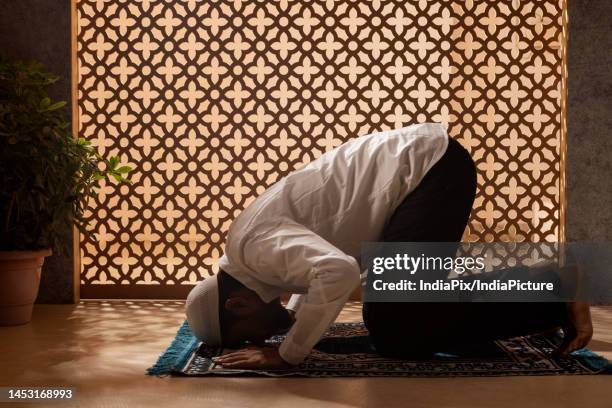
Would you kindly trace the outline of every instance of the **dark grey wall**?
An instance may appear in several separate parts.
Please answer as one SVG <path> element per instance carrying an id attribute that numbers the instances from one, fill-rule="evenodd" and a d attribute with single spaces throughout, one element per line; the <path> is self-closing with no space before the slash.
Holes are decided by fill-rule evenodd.
<path id="1" fill-rule="evenodd" d="M 47 70 L 61 76 L 61 80 L 54 84 L 50 91 L 52 97 L 57 100 L 63 100 L 70 103 L 71 95 L 70 77 L 71 71 L 70 0 L 3 0 L 0 6 L 0 51 L 19 59 L 35 59 L 44 64 Z M 72 271 L 72 258 L 55 255 L 45 260 L 37 303 L 71 303 L 73 294 Z M 66 240 L 72 241 L 71 231 L 66 231 L 64 235 Z M 70 105 L 66 110 L 66 119 L 70 122 Z"/>
<path id="2" fill-rule="evenodd" d="M 569 0 L 569 23 L 568 86 L 569 90 L 568 111 L 567 207 L 567 241 L 612 241 L 612 27 L 612 0 Z"/>

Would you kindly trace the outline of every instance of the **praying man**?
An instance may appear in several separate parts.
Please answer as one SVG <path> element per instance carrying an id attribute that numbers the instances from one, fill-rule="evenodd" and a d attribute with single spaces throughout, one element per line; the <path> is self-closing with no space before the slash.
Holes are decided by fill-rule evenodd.
<path id="1" fill-rule="evenodd" d="M 229 228 L 218 274 L 200 281 L 189 294 L 186 303 L 187 320 L 195 336 L 210 346 L 219 346 L 236 351 L 214 358 L 217 365 L 231 369 L 285 369 L 302 362 L 334 321 L 361 280 L 360 254 L 362 241 L 404 242 L 460 242 L 476 195 L 476 167 L 468 151 L 448 135 L 442 124 L 424 123 L 353 138 L 279 180 L 265 191 L 236 217 Z M 586 345 L 593 334 L 588 302 L 545 302 L 529 303 L 507 302 L 363 302 L 363 318 L 373 347 L 379 355 L 395 357 L 425 356 L 451 346 L 506 338 L 562 328 L 566 337 L 557 352 L 563 355 Z M 287 334 L 279 346 L 272 346 L 265 340 L 276 334 Z M 279 300 L 282 294 L 292 294 L 285 308 Z"/>

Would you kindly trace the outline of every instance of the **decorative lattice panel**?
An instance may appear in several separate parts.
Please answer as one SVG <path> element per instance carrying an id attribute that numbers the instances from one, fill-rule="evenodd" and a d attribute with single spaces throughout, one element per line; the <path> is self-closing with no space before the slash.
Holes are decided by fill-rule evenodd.
<path id="1" fill-rule="evenodd" d="M 479 191 L 465 239 L 469 241 L 557 241 L 560 227 L 559 197 L 562 114 L 564 33 L 562 0 L 536 1 L 155 1 L 83 0 L 77 2 L 78 113 L 80 135 L 90 139 L 103 155 L 118 154 L 135 169 L 132 186 L 105 183 L 90 208 L 91 234 L 81 237 L 82 287 L 104 284 L 109 297 L 114 288 L 156 284 L 160 288 L 191 284 L 217 271 L 217 262 L 222 253 L 226 230 L 235 216 L 277 179 L 346 141 L 359 135 L 425 121 L 440 121 L 471 152 L 479 170 Z"/>

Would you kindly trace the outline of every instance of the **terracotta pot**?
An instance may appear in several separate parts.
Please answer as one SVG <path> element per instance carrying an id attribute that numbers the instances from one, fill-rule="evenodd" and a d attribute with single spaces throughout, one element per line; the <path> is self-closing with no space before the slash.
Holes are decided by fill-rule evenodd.
<path id="1" fill-rule="evenodd" d="M 41 249 L 43 250 L 25 251 L 0 251 L 0 326 L 18 325 L 28 323 L 31 319 L 32 311 L 34 302 L 38 293 L 42 266 L 44 262 L 44 258 L 52 254 L 50 249 Z"/>

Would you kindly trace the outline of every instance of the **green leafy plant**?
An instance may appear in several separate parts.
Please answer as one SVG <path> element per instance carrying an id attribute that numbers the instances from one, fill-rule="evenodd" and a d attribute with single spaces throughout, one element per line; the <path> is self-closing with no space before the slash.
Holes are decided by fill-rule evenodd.
<path id="1" fill-rule="evenodd" d="M 87 221 L 84 216 L 89 200 L 95 193 L 101 179 L 111 177 L 120 183 L 129 183 L 127 176 L 132 169 L 128 166 L 121 166 L 119 157 L 102 158 L 90 142 L 82 138 L 75 139 L 71 134 L 65 118 L 65 102 L 52 100 L 47 93 L 47 87 L 57 81 L 59 77 L 45 71 L 41 64 L 34 62 L 15 61 L 0 54 L 0 217 L 0 250 L 28 250 L 50 248 L 65 254 L 70 249 L 64 233 L 72 230 L 72 225 L 76 225 L 81 232 L 86 232 Z"/>

